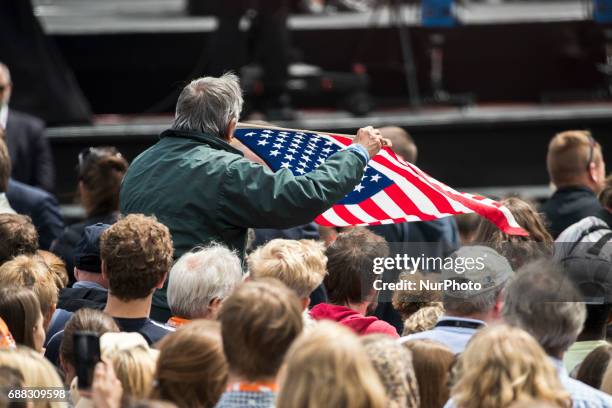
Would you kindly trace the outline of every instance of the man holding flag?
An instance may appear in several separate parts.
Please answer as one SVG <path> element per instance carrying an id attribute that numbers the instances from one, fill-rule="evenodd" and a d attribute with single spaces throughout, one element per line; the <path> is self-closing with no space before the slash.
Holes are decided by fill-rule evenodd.
<path id="1" fill-rule="evenodd" d="M 322 154 L 315 160 L 316 170 L 294 174 L 291 169 L 298 162 L 288 151 L 283 154 L 284 166 L 277 172 L 244 157 L 236 147 L 233 138 L 243 101 L 238 79 L 234 74 L 226 74 L 219 78 L 207 77 L 196 79 L 184 88 L 177 102 L 175 118 L 172 128 L 163 132 L 158 142 L 135 159 L 128 170 L 122 186 L 120 198 L 122 214 L 137 213 L 153 215 L 170 229 L 177 258 L 195 246 L 215 241 L 223 244 L 243 255 L 248 228 L 286 228 L 310 222 L 355 189 L 362 179 L 369 159 L 377 154 L 385 142 L 378 130 L 368 127 L 359 130 L 352 143 L 330 155 L 330 147 L 321 146 Z M 164 291 L 158 291 L 154 297 L 152 317 L 165 322 L 169 313 Z M 264 136 L 258 143 L 262 147 L 269 143 Z"/>

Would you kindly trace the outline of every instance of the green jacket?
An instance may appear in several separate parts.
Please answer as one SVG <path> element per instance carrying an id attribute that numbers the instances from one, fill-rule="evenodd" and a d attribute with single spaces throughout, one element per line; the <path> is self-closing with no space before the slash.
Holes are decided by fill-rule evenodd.
<path id="1" fill-rule="evenodd" d="M 170 229 L 173 239 L 176 259 L 196 246 L 214 242 L 222 243 L 244 255 L 248 228 L 287 228 L 307 223 L 347 195 L 362 178 L 365 164 L 364 159 L 356 151 L 342 150 L 331 156 L 315 170 L 302 176 L 295 176 L 288 170 L 284 169 L 274 172 L 243 157 L 242 153 L 217 137 L 197 132 L 166 130 L 160 135 L 160 141 L 137 157 L 130 166 L 122 184 L 120 199 L 121 214 L 136 213 L 152 214 Z"/>

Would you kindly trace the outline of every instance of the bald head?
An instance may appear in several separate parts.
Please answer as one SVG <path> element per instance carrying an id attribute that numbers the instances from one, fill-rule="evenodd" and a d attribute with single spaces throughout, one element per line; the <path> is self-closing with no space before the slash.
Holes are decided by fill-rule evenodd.
<path id="1" fill-rule="evenodd" d="M 392 143 L 391 149 L 398 155 L 408 162 L 414 164 L 416 163 L 418 150 L 417 147 L 412 138 L 404 129 L 394 126 L 389 126 L 387 127 L 383 127 L 379 129 L 383 137 L 389 139 Z"/>
<path id="2" fill-rule="evenodd" d="M 547 168 L 551 181 L 558 187 L 582 185 L 590 188 L 596 192 L 600 191 L 603 186 L 605 175 L 605 164 L 600 144 L 596 142 L 588 131 L 580 130 L 572 130 L 557 134 L 550 142 L 547 155 Z"/>

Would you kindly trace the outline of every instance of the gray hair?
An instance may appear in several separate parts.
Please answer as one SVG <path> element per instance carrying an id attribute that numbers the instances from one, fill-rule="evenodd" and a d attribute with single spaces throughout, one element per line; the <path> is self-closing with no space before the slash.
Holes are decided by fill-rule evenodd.
<path id="1" fill-rule="evenodd" d="M 466 298 L 461 298 L 453 297 L 444 292 L 443 297 L 443 302 L 444 309 L 448 312 L 452 312 L 459 316 L 469 316 L 475 314 L 490 312 L 496 304 L 499 296 L 503 289 L 503 285 L 498 288 L 477 294 Z"/>
<path id="2" fill-rule="evenodd" d="M 582 329 L 586 318 L 586 308 L 581 296 L 575 286 L 563 275 L 560 265 L 544 260 L 539 260 L 525 265 L 517 271 L 517 276 L 507 287 L 505 293 L 505 300 L 502 313 L 506 322 L 512 325 L 520 327 L 530 333 L 540 344 L 548 354 L 554 357 L 558 357 L 563 353 L 574 343 Z"/>
<path id="3" fill-rule="evenodd" d="M 204 77 L 194 80 L 183 89 L 177 101 L 173 129 L 180 130 L 188 130 L 201 132 L 214 135 L 221 138 L 226 138 L 225 133 L 228 125 L 233 119 L 238 120 L 243 106 L 243 99 L 238 77 L 230 72 L 218 78 L 212 77 Z"/>
<path id="4" fill-rule="evenodd" d="M 209 246 L 195 249 L 191 252 L 185 254 L 179 258 L 170 271 L 167 293 L 169 307 L 175 316 L 191 319 L 203 316 L 206 312 L 211 301 L 216 298 L 223 299 L 227 297 L 242 280 L 242 271 L 241 262 L 236 253 L 219 244 L 212 244 Z"/>

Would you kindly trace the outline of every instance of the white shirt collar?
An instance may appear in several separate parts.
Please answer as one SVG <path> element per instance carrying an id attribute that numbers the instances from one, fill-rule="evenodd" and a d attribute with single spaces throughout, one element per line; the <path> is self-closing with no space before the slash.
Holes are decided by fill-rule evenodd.
<path id="1" fill-rule="evenodd" d="M 0 105 L 0 128 L 5 129 L 6 129 L 7 122 L 8 118 L 8 110 L 9 112 L 8 104 L 4 104 Z"/>

